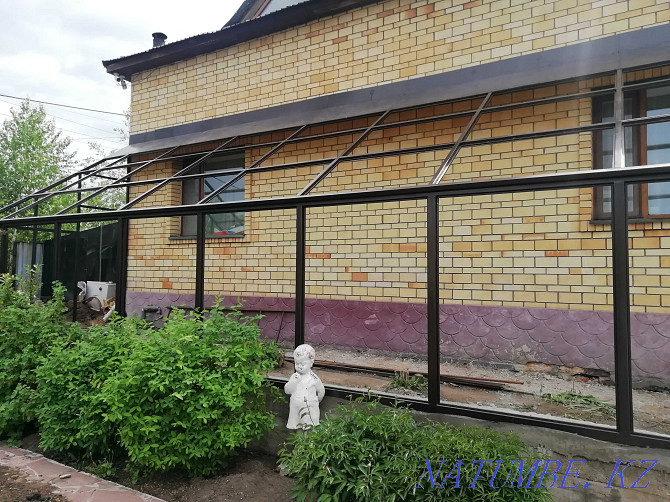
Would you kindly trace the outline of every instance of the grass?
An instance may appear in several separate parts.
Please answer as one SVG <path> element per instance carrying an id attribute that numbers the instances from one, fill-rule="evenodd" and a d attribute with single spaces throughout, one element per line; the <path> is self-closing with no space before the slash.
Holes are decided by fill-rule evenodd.
<path id="1" fill-rule="evenodd" d="M 427 390 L 427 380 L 422 376 L 409 376 L 409 372 L 405 371 L 395 372 L 393 377 L 388 386 L 391 389 L 404 389 L 419 392 Z"/>
<path id="2" fill-rule="evenodd" d="M 616 415 L 615 407 L 593 396 L 572 392 L 562 392 L 564 393 L 554 395 L 545 393 L 542 397 L 543 400 L 552 403 L 559 404 L 567 408 L 574 410 L 585 411 L 599 414 L 608 418 L 614 418 Z"/>

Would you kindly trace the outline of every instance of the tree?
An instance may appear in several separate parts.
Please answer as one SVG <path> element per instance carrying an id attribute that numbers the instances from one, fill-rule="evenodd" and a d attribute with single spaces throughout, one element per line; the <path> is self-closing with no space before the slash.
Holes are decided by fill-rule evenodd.
<path id="1" fill-rule="evenodd" d="M 27 100 L 22 102 L 18 109 L 11 108 L 11 118 L 4 121 L 0 129 L 0 207 L 15 201 L 40 189 L 64 175 L 72 162 L 76 153 L 69 150 L 70 139 L 57 130 L 53 120 L 49 120 L 42 106 L 34 106 Z M 40 214 L 49 214 L 57 208 L 53 205 L 62 206 L 64 202 L 52 200 L 40 208 Z"/>
<path id="2" fill-rule="evenodd" d="M 0 208 L 31 194 L 64 177 L 94 162 L 98 158 L 76 159 L 77 152 L 71 148 L 71 139 L 58 130 L 53 120 L 49 119 L 42 106 L 35 106 L 28 100 L 24 100 L 17 108 L 11 108 L 11 117 L 0 126 Z M 38 205 L 39 215 L 50 215 L 78 201 L 75 193 L 69 193 L 52 197 Z M 86 203 L 93 206 L 117 208 L 125 201 L 125 194 L 118 190 L 103 193 Z M 18 242 L 32 242 L 32 231 L 11 229 L 8 231 L 10 250 Z M 77 228 L 85 229 L 98 225 L 94 223 L 86 223 L 79 226 L 72 224 L 64 225 L 62 229 L 71 231 Z M 82 187 L 87 188 L 104 183 L 98 178 L 90 178 L 82 183 Z M 37 232 L 37 242 L 43 242 L 53 238 L 53 234 L 46 232 Z M 0 217 L 27 206 L 34 201 L 29 199 L 26 203 L 12 209 L 7 213 L 0 213 Z M 107 153 L 98 146 L 92 149 L 101 157 L 105 157 Z M 19 214 L 21 216 L 32 216 L 34 210 L 30 208 Z M 56 189 L 62 189 L 65 185 L 60 185 Z M 10 253 L 10 262 L 14 255 Z"/>
<path id="3" fill-rule="evenodd" d="M 0 208 L 32 193 L 63 177 L 87 166 L 110 154 L 98 143 L 90 142 L 89 147 L 93 154 L 86 157 L 77 159 L 75 150 L 70 150 L 71 140 L 56 128 L 54 121 L 49 119 L 42 106 L 33 106 L 28 99 L 21 103 L 18 110 L 11 108 L 11 119 L 5 120 L 0 129 Z M 76 193 L 53 196 L 39 205 L 39 215 L 53 214 L 77 201 Z M 125 191 L 117 189 L 105 192 L 87 202 L 87 205 L 114 209 L 120 207 L 125 201 Z M 96 187 L 108 183 L 98 178 L 90 178 L 82 182 L 82 188 Z M 126 113 L 126 125 L 113 130 L 123 139 L 127 139 L 128 111 Z M 13 240 L 30 241 L 29 234 L 12 232 Z M 122 168 L 105 173 L 109 176 L 120 176 L 126 172 Z M 20 216 L 32 216 L 31 210 L 26 210 Z M 83 224 L 82 228 L 98 225 L 92 224 Z M 25 207 L 34 201 L 30 200 L 21 206 Z M 40 235 L 40 242 L 48 236 Z M 56 188 L 63 189 L 64 184 Z"/>

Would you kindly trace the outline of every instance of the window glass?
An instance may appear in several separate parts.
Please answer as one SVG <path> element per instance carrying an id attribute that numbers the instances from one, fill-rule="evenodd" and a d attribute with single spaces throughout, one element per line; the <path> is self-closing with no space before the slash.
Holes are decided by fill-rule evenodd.
<path id="1" fill-rule="evenodd" d="M 595 165 L 597 168 L 608 169 L 613 167 L 613 137 L 614 133 L 613 128 L 597 132 L 600 136 L 600 150 L 597 154 Z M 600 118 L 599 122 L 614 122 L 614 101 L 613 97 L 609 96 L 598 101 L 596 113 Z M 600 203 L 600 207 L 596 215 L 598 217 L 610 217 L 612 209 L 612 196 L 610 187 L 603 187 L 599 192 L 598 198 Z M 633 137 L 631 128 L 626 128 L 624 136 L 625 150 L 625 165 L 629 166 L 634 164 Z M 636 215 L 635 198 L 635 187 L 630 184 L 627 188 L 628 193 L 627 202 L 628 215 Z M 625 118 L 631 118 L 632 114 L 633 102 L 632 97 L 628 96 L 624 99 Z"/>
<path id="2" fill-rule="evenodd" d="M 670 122 L 647 125 L 646 137 L 647 143 L 647 164 L 658 164 L 670 162 Z M 670 182 L 650 183 L 648 187 L 648 214 L 653 215 L 670 214 Z M 646 90 L 647 116 L 654 116 L 666 114 L 670 114 L 670 87 L 661 87 Z"/>
<path id="3" fill-rule="evenodd" d="M 301 3 L 306 0 L 270 0 L 270 1 L 260 15 L 268 14 L 282 9 L 291 6 Z"/>
<path id="4" fill-rule="evenodd" d="M 206 235 L 232 235 L 244 233 L 244 212 L 227 212 L 225 213 L 210 214 L 206 216 L 205 225 L 205 231 Z M 244 200 L 244 176 L 227 189 L 213 198 L 210 203 L 235 201 Z M 204 179 L 204 196 L 208 195 L 228 183 L 233 179 L 234 175 L 220 176 L 208 177 Z"/>
<path id="5" fill-rule="evenodd" d="M 183 204 L 196 204 L 200 199 L 199 195 L 200 193 L 200 179 L 189 179 L 182 182 L 182 192 Z M 182 216 L 182 235 L 194 235 L 196 231 L 196 215 Z"/>
<path id="6" fill-rule="evenodd" d="M 228 183 L 237 175 L 221 173 L 199 179 L 187 179 L 182 182 L 182 196 L 183 204 L 194 204 Z M 207 214 L 205 218 L 205 234 L 210 236 L 243 235 L 245 215 L 242 211 Z M 216 156 L 195 167 L 189 174 L 215 172 L 244 167 L 244 152 L 240 153 Z M 226 202 L 244 200 L 245 196 L 245 185 L 244 176 L 221 193 L 216 195 L 209 203 Z M 197 235 L 197 216 L 191 215 L 182 217 L 182 235 L 187 236 Z"/>

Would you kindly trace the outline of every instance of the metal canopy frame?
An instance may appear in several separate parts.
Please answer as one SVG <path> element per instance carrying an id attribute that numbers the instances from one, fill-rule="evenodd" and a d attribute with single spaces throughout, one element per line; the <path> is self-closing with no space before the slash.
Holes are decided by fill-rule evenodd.
<path id="1" fill-rule="evenodd" d="M 234 211 L 296 210 L 296 250 L 295 254 L 296 300 L 295 345 L 305 341 L 305 288 L 307 212 L 308 208 L 416 200 L 425 201 L 427 240 L 427 323 L 428 400 L 403 399 L 411 406 L 425 411 L 456 414 L 485 420 L 502 421 L 550 428 L 604 440 L 640 446 L 670 448 L 670 437 L 635 431 L 633 419 L 628 242 L 627 185 L 670 180 L 670 164 L 624 168 L 624 128 L 670 120 L 670 115 L 624 119 L 623 96 L 626 91 L 670 84 L 670 77 L 647 82 L 624 83 L 624 68 L 597 76 L 612 77 L 613 84 L 602 89 L 489 106 L 496 96 L 591 78 L 557 81 L 413 107 L 391 108 L 382 113 L 336 121 L 353 123 L 346 129 L 301 136 L 309 128 L 330 123 L 311 124 L 220 140 L 216 145 L 197 152 L 178 152 L 191 144 L 136 155 L 153 155 L 149 160 L 131 161 L 126 155 L 103 159 L 1 209 L 0 214 L 9 213 L 0 219 L 0 273 L 8 268 L 7 229 L 14 228 L 53 232 L 54 238 L 54 262 L 58 268 L 61 259 L 59 245 L 64 225 L 93 221 L 118 221 L 120 225 L 120 247 L 118 255 L 117 303 L 124 314 L 127 278 L 128 240 L 131 219 L 197 215 L 195 308 L 204 308 L 206 241 L 204 219 L 208 213 Z M 441 402 L 439 376 L 440 352 L 439 314 L 439 251 L 440 201 L 464 196 L 487 195 L 605 186 L 612 188 L 613 293 L 616 391 L 616 427 L 566 421 Z M 443 178 L 464 147 L 606 130 L 614 131 L 613 168 L 444 184 Z M 416 186 L 320 194 L 310 193 L 343 162 L 443 150 L 449 152 L 428 184 Z M 482 116 L 499 111 L 595 97 L 611 94 L 614 101 L 614 121 L 503 136 L 469 139 Z M 294 196 L 227 202 L 212 202 L 215 197 L 249 174 L 319 165 L 326 167 Z M 354 152 L 373 132 L 392 128 L 470 116 L 457 141 L 369 153 Z M 137 207 L 138 203 L 171 183 L 223 174 L 233 178 L 195 204 L 159 207 Z M 345 135 L 358 136 L 335 157 L 284 164 L 262 165 L 288 145 Z M 258 148 L 270 149 L 249 167 L 192 174 L 192 169 L 213 155 Z M 106 190 L 154 185 L 116 210 L 106 210 L 85 203 Z M 388 122 L 393 113 L 409 112 L 466 100 L 478 103 L 475 109 Z M 188 165 L 172 175 L 144 180 L 132 180 L 133 176 L 159 162 L 188 161 Z M 54 215 L 38 216 L 39 205 L 53 196 L 76 193 L 78 201 Z M 356 395 L 356 391 L 326 386 L 328 393 L 335 396 Z M 84 187 L 81 182 L 96 177 L 109 183 L 98 187 Z M 254 143 L 253 138 L 280 133 L 283 139 Z M 354 126 L 355 119 L 364 119 L 372 124 L 362 127 Z M 124 168 L 123 175 L 109 177 L 109 171 Z M 661 66 L 656 64 L 633 69 L 638 70 Z M 382 396 L 387 402 L 394 398 Z M 32 209 L 32 214 L 21 215 Z"/>

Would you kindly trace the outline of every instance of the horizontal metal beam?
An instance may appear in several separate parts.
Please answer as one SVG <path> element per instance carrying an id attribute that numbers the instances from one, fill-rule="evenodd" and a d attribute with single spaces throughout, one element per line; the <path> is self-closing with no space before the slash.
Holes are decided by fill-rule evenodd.
<path id="1" fill-rule="evenodd" d="M 662 86 L 670 85 L 670 77 L 663 78 L 641 82 L 625 83 L 624 82 L 622 87 L 625 92 L 633 90 L 661 87 Z M 641 70 L 646 68 L 640 68 Z M 622 70 L 625 72 L 628 70 Z M 668 65 L 667 61 L 665 64 Z"/>
<path id="2" fill-rule="evenodd" d="M 49 215 L 8 220 L 0 220 L 0 226 L 11 227 L 15 225 L 52 224 L 57 222 L 66 223 L 117 219 L 121 217 L 128 218 L 147 218 L 189 215 L 201 213 L 261 211 L 296 208 L 300 203 L 307 207 L 317 207 L 424 199 L 429 195 L 434 194 L 441 198 L 482 195 L 592 187 L 611 185 L 616 181 L 624 181 L 628 183 L 642 183 L 670 181 L 670 163 L 651 166 L 639 166 L 622 169 L 602 169 L 475 181 L 456 182 L 448 184 L 405 187 L 288 197 L 275 199 L 257 199 L 227 202 L 220 202 L 203 205 L 192 205 L 134 208 L 129 210 L 95 213 L 65 214 Z"/>
<path id="3" fill-rule="evenodd" d="M 153 187 L 138 196 L 121 207 L 120 209 L 124 210 L 132 207 L 141 201 L 147 198 L 157 191 L 166 186 L 180 176 L 188 173 L 188 171 L 204 162 L 209 158 L 223 150 L 237 139 L 237 136 L 226 140 L 213 150 L 204 155 L 200 158 L 178 171 L 176 174 L 166 178 Z"/>
<path id="4" fill-rule="evenodd" d="M 526 107 L 535 106 L 540 106 L 546 104 L 583 99 L 589 99 L 596 97 L 615 93 L 614 92 L 614 88 L 605 88 L 596 90 L 570 94 L 561 95 L 531 100 L 500 105 L 490 106 L 484 109 L 484 114 L 502 111 L 504 111 Z M 509 94 L 513 94 L 513 92 L 506 91 L 502 91 L 495 94 L 496 96 Z"/>
<path id="5" fill-rule="evenodd" d="M 601 123 L 557 129 L 501 136 L 486 138 L 466 140 L 462 143 L 462 147 L 473 146 L 479 146 L 491 144 L 495 144 L 533 139 L 543 138 L 555 136 L 559 136 L 610 129 L 614 128 L 614 122 L 605 122 Z"/>
<path id="6" fill-rule="evenodd" d="M 332 162 L 320 173 L 309 182 L 307 186 L 300 191 L 299 196 L 306 196 L 324 179 L 336 168 L 342 158 L 351 153 L 364 141 L 377 125 L 382 124 L 391 112 L 391 110 L 387 110 L 377 118 L 377 120 L 370 126 L 348 147 Z"/>
<path id="7" fill-rule="evenodd" d="M 658 115 L 626 119 L 622 119 L 621 123 L 624 126 L 637 126 L 649 124 L 666 122 L 670 121 L 670 114 L 661 114 L 663 115 Z"/>
<path id="8" fill-rule="evenodd" d="M 670 438 L 661 437 L 657 435 L 636 433 L 624 436 L 612 427 L 578 422 L 511 412 L 455 403 L 443 402 L 433 404 L 425 400 L 382 392 L 373 392 L 363 389 L 351 389 L 333 385 L 325 384 L 326 395 L 342 399 L 360 398 L 377 401 L 386 406 L 405 406 L 412 410 L 424 412 L 467 417 L 473 419 L 494 422 L 501 422 L 560 431 L 592 438 L 598 440 L 641 447 L 670 449 Z M 282 388 L 288 380 L 269 376 L 268 380 L 275 386 Z"/>

